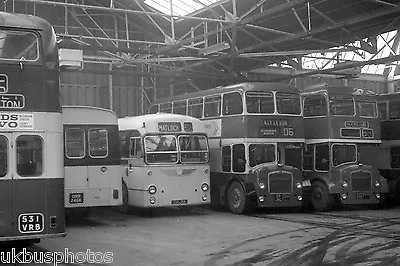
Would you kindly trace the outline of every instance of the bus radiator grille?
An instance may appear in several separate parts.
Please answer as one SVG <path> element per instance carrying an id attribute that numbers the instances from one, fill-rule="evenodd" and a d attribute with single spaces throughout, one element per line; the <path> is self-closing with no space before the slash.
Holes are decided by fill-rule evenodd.
<path id="1" fill-rule="evenodd" d="M 270 193 L 292 193 L 292 191 L 293 177 L 291 173 L 273 172 L 271 173 L 270 173 L 268 177 L 269 181 L 269 189 Z"/>
<path id="2" fill-rule="evenodd" d="M 370 172 L 360 171 L 355 171 L 357 172 L 352 172 L 351 175 L 352 191 L 371 191 L 371 174 Z"/>

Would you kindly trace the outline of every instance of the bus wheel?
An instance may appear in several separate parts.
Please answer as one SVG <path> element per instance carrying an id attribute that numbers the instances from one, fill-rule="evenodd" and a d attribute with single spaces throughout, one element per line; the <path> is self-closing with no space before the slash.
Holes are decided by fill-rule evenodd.
<path id="1" fill-rule="evenodd" d="M 126 186 L 125 182 L 122 182 L 122 205 L 120 205 L 119 209 L 121 213 L 128 214 L 130 210 L 129 202 L 129 198 L 127 186 Z"/>
<path id="2" fill-rule="evenodd" d="M 313 183 L 312 182 L 311 193 L 311 204 L 314 210 L 319 211 L 328 211 L 332 208 L 333 199 L 329 192 L 327 188 L 322 182 L 318 181 L 317 181 Z"/>
<path id="3" fill-rule="evenodd" d="M 229 208 L 231 212 L 237 214 L 241 214 L 245 213 L 249 211 L 250 199 L 246 197 L 245 192 L 241 184 L 237 182 L 233 182 L 230 186 L 228 190 L 227 201 Z"/>

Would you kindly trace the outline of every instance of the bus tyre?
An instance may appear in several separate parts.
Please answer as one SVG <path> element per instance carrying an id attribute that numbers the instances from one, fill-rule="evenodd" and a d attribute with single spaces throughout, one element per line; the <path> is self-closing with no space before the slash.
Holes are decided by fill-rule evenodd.
<path id="1" fill-rule="evenodd" d="M 242 186 L 239 182 L 233 182 L 229 187 L 228 191 L 227 200 L 228 205 L 229 209 L 232 213 L 239 214 L 243 214 L 249 211 L 251 204 L 251 200 L 247 197 L 246 196 L 245 192 Z"/>
<path id="2" fill-rule="evenodd" d="M 321 182 L 319 181 L 315 181 L 317 182 L 312 183 L 311 190 L 311 204 L 314 210 L 319 211 L 328 211 L 331 209 L 333 201 L 333 197 L 329 194 L 328 188 Z"/>
<path id="3" fill-rule="evenodd" d="M 124 181 L 123 183 L 122 181 L 122 203 L 119 208 L 120 212 L 124 214 L 128 214 L 130 210 L 129 202 L 129 198 L 127 186 Z"/>

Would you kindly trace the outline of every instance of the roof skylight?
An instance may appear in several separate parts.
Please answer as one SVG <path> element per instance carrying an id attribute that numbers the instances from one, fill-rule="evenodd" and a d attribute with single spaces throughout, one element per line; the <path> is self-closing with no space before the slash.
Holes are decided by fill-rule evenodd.
<path id="1" fill-rule="evenodd" d="M 171 15 L 171 1 L 172 1 L 172 15 L 184 16 L 205 8 L 219 1 L 220 0 L 149 0 L 145 0 L 144 3 L 149 6 L 165 14 Z"/>

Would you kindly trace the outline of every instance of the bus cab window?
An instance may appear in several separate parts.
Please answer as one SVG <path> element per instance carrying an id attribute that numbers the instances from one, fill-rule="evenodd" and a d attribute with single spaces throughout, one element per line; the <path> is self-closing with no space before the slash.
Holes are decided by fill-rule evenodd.
<path id="1" fill-rule="evenodd" d="M 125 131 L 121 131 L 119 132 L 120 146 L 120 154 L 121 158 L 125 158 L 129 157 L 129 152 L 126 139 L 127 139 Z"/>
<path id="2" fill-rule="evenodd" d="M 177 163 L 178 161 L 176 141 L 176 137 L 172 135 L 150 135 L 145 137 L 144 142 L 146 155 L 146 159 L 147 163 Z"/>
<path id="3" fill-rule="evenodd" d="M 276 150 L 275 145 L 271 144 L 250 144 L 249 147 L 249 165 L 252 167 L 263 163 L 272 162 L 276 161 Z"/>
<path id="4" fill-rule="evenodd" d="M 311 96 L 306 96 L 304 99 L 303 103 L 304 107 L 304 111 L 303 115 L 306 117 L 323 116 L 327 115 L 327 103 L 325 97 L 322 95 L 313 95 Z"/>
<path id="5" fill-rule="evenodd" d="M 108 153 L 108 134 L 106 129 L 96 128 L 94 129 L 89 129 L 88 133 L 89 143 L 89 155 L 94 158 L 102 158 L 107 157 Z"/>
<path id="6" fill-rule="evenodd" d="M 83 158 L 85 155 L 85 133 L 83 129 L 77 128 L 70 128 L 65 130 L 65 148 L 66 156 L 69 158 L 77 159 L 79 158 Z"/>
<path id="7" fill-rule="evenodd" d="M 234 92 L 232 93 L 227 93 L 223 95 L 223 115 L 229 115 L 242 114 L 243 112 L 242 95 L 238 92 Z"/>
<path id="8" fill-rule="evenodd" d="M 329 169 L 329 148 L 328 144 L 324 144 L 316 146 L 315 153 L 315 169 L 318 171 L 328 171 Z"/>
<path id="9" fill-rule="evenodd" d="M 27 135 L 22 135 L 17 138 L 16 142 L 17 150 L 17 171 L 20 176 L 40 176 L 43 170 L 42 167 L 43 157 L 42 159 L 43 149 L 43 145 L 41 137 L 37 136 Z"/>
<path id="10" fill-rule="evenodd" d="M 211 96 L 206 96 L 204 102 L 204 117 L 213 117 L 220 116 L 221 108 L 221 95 L 215 95 Z"/>
<path id="11" fill-rule="evenodd" d="M 7 173 L 8 163 L 8 141 L 6 137 L 2 136 L 0 136 L 0 177 L 4 177 Z"/>
<path id="12" fill-rule="evenodd" d="M 130 154 L 129 152 L 130 157 L 142 157 L 142 151 L 141 138 L 137 137 L 133 138 L 130 138 L 130 150 L 129 148 Z"/>
<path id="13" fill-rule="evenodd" d="M 233 172 L 244 172 L 245 170 L 246 161 L 245 158 L 245 148 L 244 144 L 236 144 L 234 145 L 233 146 L 233 167 L 232 165 Z"/>
<path id="14" fill-rule="evenodd" d="M 307 145 L 304 150 L 303 153 L 303 169 L 306 170 L 313 170 L 314 163 L 313 156 L 314 158 L 313 147 L 309 145 Z"/>

